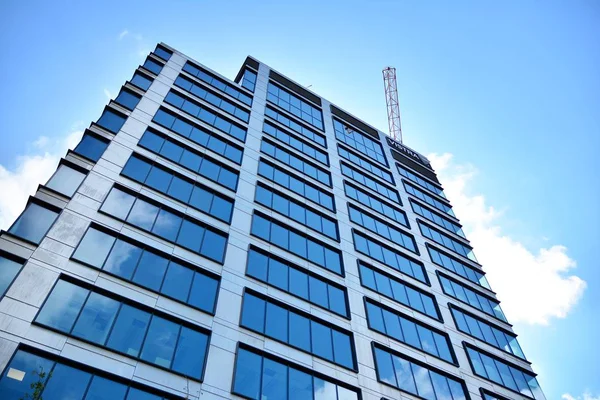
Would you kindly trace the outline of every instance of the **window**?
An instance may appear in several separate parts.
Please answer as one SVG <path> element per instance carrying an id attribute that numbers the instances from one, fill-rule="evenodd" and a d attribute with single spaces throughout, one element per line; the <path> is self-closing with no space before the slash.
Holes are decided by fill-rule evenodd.
<path id="1" fill-rule="evenodd" d="M 529 398 L 538 399 L 545 399 L 545 398 L 533 373 L 529 372 L 497 358 L 491 354 L 477 349 L 465 343 L 465 349 L 474 374 L 504 387 Z"/>
<path id="2" fill-rule="evenodd" d="M 338 140 L 355 149 L 361 153 L 387 167 L 388 165 L 380 143 L 368 137 L 364 134 L 334 118 L 333 123 L 336 137 Z"/>
<path id="3" fill-rule="evenodd" d="M 335 211 L 334 200 L 332 195 L 320 189 L 301 178 L 298 178 L 294 175 L 290 174 L 283 169 L 274 165 L 274 164 L 263 159 L 259 160 L 258 175 L 262 176 L 272 181 L 289 190 L 306 198 L 310 201 L 316 204 L 324 207 L 332 211 Z"/>
<path id="4" fill-rule="evenodd" d="M 395 207 L 391 206 L 374 196 L 354 185 L 344 180 L 344 188 L 347 197 L 354 200 L 384 216 L 407 227 L 410 227 L 405 212 Z"/>
<path id="5" fill-rule="evenodd" d="M 267 100 L 280 107 L 306 122 L 322 130 L 324 130 L 321 110 L 310 103 L 301 99 L 301 98 L 278 86 L 271 82 L 268 82 Z"/>
<path id="6" fill-rule="evenodd" d="M 425 270 L 422 264 L 413 260 L 389 247 L 378 242 L 370 238 L 366 235 L 360 232 L 353 230 L 353 234 L 355 249 L 359 252 L 364 254 L 376 260 L 385 265 L 422 282 L 428 285 L 428 280 L 425 274 Z"/>
<path id="7" fill-rule="evenodd" d="M 434 207 L 443 212 L 453 217 L 455 217 L 454 213 L 451 206 L 436 199 L 423 191 L 412 185 L 408 183 L 403 180 L 403 184 L 406 192 Z"/>
<path id="8" fill-rule="evenodd" d="M 254 71 L 247 69 L 244 72 L 241 84 L 242 84 L 242 86 L 251 91 L 254 92 L 256 83 L 257 75 Z"/>
<path id="9" fill-rule="evenodd" d="M 261 143 L 261 152 L 266 154 L 289 166 L 293 169 L 300 172 L 321 183 L 331 187 L 331 176 L 329 172 L 306 161 L 292 153 L 270 141 L 266 141 L 263 139 Z"/>
<path id="10" fill-rule="evenodd" d="M 326 152 L 322 151 L 291 134 L 276 127 L 272 124 L 266 121 L 264 122 L 263 128 L 263 132 L 273 137 L 299 151 L 305 155 L 329 167 L 329 160 Z"/>
<path id="11" fill-rule="evenodd" d="M 350 220 L 355 223 L 384 238 L 385 238 L 406 249 L 417 254 L 419 254 L 415 240 L 412 236 L 378 218 L 373 217 L 372 215 L 361 210 L 357 207 L 349 203 L 348 207 Z"/>
<path id="12" fill-rule="evenodd" d="M 370 299 L 365 298 L 365 305 L 367 317 L 367 321 L 370 329 L 381 333 L 398 341 L 432 355 L 450 363 L 457 364 L 451 348 L 451 344 L 447 334 L 429 327 L 406 315 L 377 303 Z"/>
<path id="13" fill-rule="evenodd" d="M 187 121 L 165 111 L 160 109 L 154 117 L 154 121 L 178 134 L 183 137 L 187 138 L 199 145 L 215 152 L 238 164 L 242 163 L 241 161 L 243 150 L 244 149 L 222 138 L 217 134 L 204 129 Z"/>
<path id="14" fill-rule="evenodd" d="M 198 78 L 202 81 L 240 101 L 250 106 L 252 103 L 252 98 L 239 89 L 234 85 L 228 83 L 221 79 L 214 76 L 203 69 L 188 62 L 187 61 L 183 68 L 184 71 Z"/>
<path id="15" fill-rule="evenodd" d="M 97 123 L 100 126 L 112 133 L 117 134 L 123 125 L 127 117 L 115 112 L 108 108 L 106 108 Z"/>
<path id="16" fill-rule="evenodd" d="M 159 75 L 164 65 L 158 62 L 151 58 L 147 58 L 142 66 L 149 71 L 157 75 Z"/>
<path id="17" fill-rule="evenodd" d="M 273 210 L 278 213 L 287 217 L 315 231 L 325 235 L 335 240 L 339 241 L 337 222 L 330 218 L 305 206 L 304 204 L 299 202 L 279 193 L 259 182 L 256 188 L 255 201 Z"/>
<path id="18" fill-rule="evenodd" d="M 141 146 L 187 169 L 192 171 L 205 178 L 233 191 L 237 190 L 238 178 L 238 172 L 229 168 L 212 158 L 186 148 L 171 140 L 164 140 L 159 149 L 144 145 L 147 141 L 140 143 Z M 146 180 L 151 180 L 155 170 L 159 169 L 164 171 L 164 168 L 154 165 L 150 170 Z M 141 156 L 134 154 L 130 157 L 142 160 Z M 157 140 L 152 144 L 158 144 Z"/>
<path id="19" fill-rule="evenodd" d="M 420 221 L 417 221 L 422 234 L 427 238 L 463 256 L 476 263 L 478 262 L 474 254 L 472 249 L 468 246 L 463 244 L 438 230 L 425 224 Z"/>
<path id="20" fill-rule="evenodd" d="M 205 89 L 200 85 L 195 84 L 192 80 L 186 78 L 182 75 L 179 75 L 175 81 L 175 85 L 200 98 L 208 102 L 216 107 L 245 122 L 249 121 L 250 114 L 248 110 L 237 106 L 233 103 L 222 98 Z"/>
<path id="21" fill-rule="evenodd" d="M 136 72 L 130 81 L 130 83 L 144 91 L 147 91 L 151 85 L 153 81 L 153 79 L 144 74 L 137 72 Z"/>
<path id="22" fill-rule="evenodd" d="M 466 286 L 450 278 L 443 275 L 438 272 L 438 276 L 444 293 L 487 314 L 504 322 L 508 322 L 501 309 L 498 301 L 478 293 Z"/>
<path id="23" fill-rule="evenodd" d="M 421 205 L 410 199 L 411 206 L 414 212 L 432 222 L 438 226 L 448 230 L 453 233 L 465 238 L 465 235 L 460 225 L 455 223 L 435 212 Z"/>
<path id="24" fill-rule="evenodd" d="M 446 198 L 445 193 L 444 195 L 443 189 L 436 184 L 432 183 L 427 180 L 422 178 L 411 171 L 404 167 L 399 164 L 396 164 L 399 172 L 402 176 L 435 194 L 441 197 Z"/>
<path id="25" fill-rule="evenodd" d="M 313 304 L 347 318 L 349 314 L 346 289 L 333 283 L 317 275 L 256 247 L 251 246 L 248 253 L 246 275 L 250 276 Z"/>
<path id="26" fill-rule="evenodd" d="M 525 357 L 515 335 L 497 327 L 475 315 L 459 309 L 450 304 L 450 309 L 457 327 L 460 331 L 467 334 L 503 351 L 525 360 Z"/>
<path id="27" fill-rule="evenodd" d="M 252 219 L 251 234 L 287 251 L 307 260 L 336 274 L 343 276 L 343 267 L 340 251 L 324 244 L 300 232 L 274 221 L 267 217 L 255 212 Z"/>
<path id="28" fill-rule="evenodd" d="M 168 50 L 163 47 L 159 46 L 157 46 L 154 52 L 155 55 L 162 59 L 166 61 L 168 61 L 172 55 L 173 54 L 172 51 Z"/>
<path id="29" fill-rule="evenodd" d="M 204 367 L 204 358 L 208 345 L 208 332 L 193 329 L 184 324 L 171 319 L 145 307 L 126 303 L 120 298 L 107 296 L 60 278 L 35 319 L 35 323 L 50 327 L 63 333 L 147 362 L 197 380 L 201 380 Z M 198 346 L 195 350 L 199 356 L 193 364 L 180 356 L 180 362 L 176 355 L 189 350 L 190 341 L 194 341 Z"/>
<path id="30" fill-rule="evenodd" d="M 377 166 L 369 161 L 342 147 L 338 146 L 338 153 L 341 158 L 345 159 L 366 170 L 380 178 L 392 184 L 395 184 L 392 175 L 386 170 Z"/>
<path id="31" fill-rule="evenodd" d="M 414 310 L 437 320 L 442 321 L 441 315 L 439 313 L 435 297 L 430 294 L 425 292 L 418 288 L 403 282 L 359 260 L 359 272 L 361 285 Z"/>
<path id="32" fill-rule="evenodd" d="M 268 106 L 265 109 L 265 115 L 271 118 L 296 132 L 312 141 L 317 144 L 326 147 L 326 140 L 324 136 L 306 127 L 289 118 L 283 114 Z"/>
<path id="33" fill-rule="evenodd" d="M 46 185 L 46 187 L 64 195 L 71 198 L 85 178 L 86 174 L 76 169 L 70 167 L 65 164 L 60 164 L 55 172 Z"/>
<path id="34" fill-rule="evenodd" d="M 480 390 L 482 397 L 483 400 L 510 400 L 504 397 L 488 391 L 482 388 L 480 388 Z"/>
<path id="35" fill-rule="evenodd" d="M 232 393 L 254 400 L 308 399 L 323 400 L 359 400 L 359 390 L 335 382 L 329 377 L 322 376 L 314 372 L 279 359 L 240 343 L 237 351 L 235 363 Z"/>
<path id="36" fill-rule="evenodd" d="M 222 221 L 229 223 L 231 220 L 233 205 L 233 201 L 227 197 L 223 196 L 204 186 L 193 182 L 183 176 L 159 167 L 151 165 L 149 161 L 140 157 L 133 155 L 128 161 L 121 173 L 125 176 L 131 179 L 147 185 L 154 189 Z M 122 215 L 122 203 L 117 202 L 113 203 L 110 203 L 117 205 L 117 210 L 106 210 L 113 215 L 121 215 L 120 219 L 124 219 L 126 215 Z"/>
<path id="37" fill-rule="evenodd" d="M 225 119 L 206 108 L 202 108 L 200 105 L 173 91 L 170 91 L 165 98 L 165 102 L 177 108 L 182 110 L 188 114 L 201 120 L 206 123 L 231 136 L 242 141 L 245 141 L 246 133 L 246 129 L 239 126 Z M 155 122 L 167 126 L 170 121 L 173 117 L 171 117 L 158 114 L 162 111 L 160 109 L 154 117 Z"/>
<path id="38" fill-rule="evenodd" d="M 470 266 L 443 252 L 427 244 L 426 246 L 433 263 L 457 274 L 464 278 L 465 278 L 476 284 L 485 288 L 491 290 L 488 282 L 484 274 L 475 268 Z"/>
<path id="39" fill-rule="evenodd" d="M 106 139 L 96 135 L 91 134 L 86 132 L 79 143 L 73 151 L 77 154 L 91 161 L 96 162 L 98 161 L 108 146 L 109 141 Z"/>
<path id="40" fill-rule="evenodd" d="M 106 214 L 125 221 L 139 228 L 150 232 L 163 239 L 177 244 L 189 250 L 197 253 L 220 264 L 224 262 L 227 235 L 187 216 L 181 214 L 164 206 L 159 206 L 149 202 L 139 195 L 137 197 L 114 186 L 99 210 Z M 113 211 L 113 210 L 118 210 L 118 218 Z"/>
<path id="41" fill-rule="evenodd" d="M 371 178 L 354 168 L 342 162 L 341 164 L 340 162 L 342 174 L 361 184 L 391 200 L 397 203 L 400 203 L 400 198 L 398 194 L 395 190 L 388 187 Z"/>
<path id="42" fill-rule="evenodd" d="M 96 226 L 92 226 L 87 231 L 71 258 L 105 272 L 201 310 L 214 315 L 219 282 L 219 278 L 201 270 L 181 260 L 174 259 L 167 255 L 114 232 L 100 230 Z"/>
<path id="43" fill-rule="evenodd" d="M 15 400 L 29 398 L 32 394 L 32 385 L 41 381 L 45 384 L 38 398 L 56 399 L 60 398 L 83 399 L 86 394 L 85 399 L 102 400 L 164 400 L 173 399 L 173 397 L 158 392 L 154 389 L 145 387 L 141 384 L 102 372 L 101 374 L 94 372 L 86 366 L 69 360 L 68 365 L 59 361 L 55 361 L 57 357 L 38 351 L 31 351 L 20 347 L 12 358 L 0 380 L 0 391 L 4 396 L 4 400 Z M 41 373 L 45 374 L 43 379 Z"/>
<path id="44" fill-rule="evenodd" d="M 42 240 L 58 217 L 59 213 L 56 209 L 33 202 L 30 202 L 22 213 L 8 230 L 9 233 L 34 244 L 39 244 Z"/>
<path id="45" fill-rule="evenodd" d="M 10 259 L 0 254 L 0 301 L 16 277 L 21 270 L 23 264 L 12 259 Z"/>
<path id="46" fill-rule="evenodd" d="M 123 88 L 115 100 L 115 102 L 128 109 L 128 110 L 134 110 L 142 97 L 131 91 L 124 89 Z"/>
<path id="47" fill-rule="evenodd" d="M 354 358 L 353 340 L 350 333 L 337 328 L 323 321 L 276 301 L 252 291 L 246 289 L 243 298 L 243 303 L 240 322 L 240 326 L 255 331 L 259 333 L 346 368 L 356 370 Z"/>
<path id="48" fill-rule="evenodd" d="M 399 389 L 404 392 L 427 399 L 438 400 L 467 400 L 468 396 L 464 381 L 428 365 L 424 365 L 417 361 L 376 344 L 373 347 L 377 376 L 378 381 Z"/>

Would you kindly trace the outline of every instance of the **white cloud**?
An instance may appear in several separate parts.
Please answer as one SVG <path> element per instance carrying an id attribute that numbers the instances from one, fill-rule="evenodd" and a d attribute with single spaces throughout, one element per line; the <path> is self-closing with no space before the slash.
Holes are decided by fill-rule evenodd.
<path id="1" fill-rule="evenodd" d="M 582 396 L 575 397 L 568 393 L 563 394 L 561 397 L 562 400 L 600 400 L 600 396 L 594 396 L 590 393 L 589 392 L 585 392 Z"/>
<path id="2" fill-rule="evenodd" d="M 457 215 L 463 224 L 466 234 L 474 248 L 475 253 L 486 272 L 493 290 L 497 292 L 502 308 L 510 322 L 547 325 L 552 318 L 564 318 L 581 297 L 586 287 L 586 282 L 569 272 L 576 267 L 576 262 L 568 256 L 566 247 L 558 244 L 532 251 L 516 240 L 502 232 L 500 218 L 506 213 L 489 205 L 484 195 L 470 193 L 470 183 L 477 174 L 476 168 L 471 165 L 458 165 L 454 163 L 452 154 L 447 153 L 442 155 L 432 154 L 428 156 L 441 181 Z"/>
<path id="3" fill-rule="evenodd" d="M 126 28 L 125 30 L 124 30 L 119 34 L 118 39 L 119 40 L 121 40 L 130 33 L 129 32 Z"/>
<path id="4" fill-rule="evenodd" d="M 45 184 L 55 170 L 61 157 L 65 154 L 67 149 L 72 149 L 79 141 L 84 132 L 77 130 L 61 138 L 53 140 L 45 136 L 41 136 L 32 143 L 35 152 L 24 155 L 20 155 L 15 158 L 16 166 L 11 170 L 0 164 L 0 211 L 0 229 L 7 229 L 22 211 L 29 196 L 34 194 L 39 184 Z"/>

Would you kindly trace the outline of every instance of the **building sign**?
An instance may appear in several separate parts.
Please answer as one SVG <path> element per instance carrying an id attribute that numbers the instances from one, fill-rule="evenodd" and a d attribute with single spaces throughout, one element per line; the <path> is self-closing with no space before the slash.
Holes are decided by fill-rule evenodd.
<path id="1" fill-rule="evenodd" d="M 429 163 L 422 159 L 420 155 L 412 150 L 406 147 L 400 143 L 394 140 L 388 136 L 386 136 L 387 141 L 389 146 L 404 155 L 428 167 L 429 167 Z"/>

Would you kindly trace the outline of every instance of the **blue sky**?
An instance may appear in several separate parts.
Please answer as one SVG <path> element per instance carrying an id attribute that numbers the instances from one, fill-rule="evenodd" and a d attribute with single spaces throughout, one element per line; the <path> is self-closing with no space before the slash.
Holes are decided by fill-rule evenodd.
<path id="1" fill-rule="evenodd" d="M 600 4 L 594 1 L 521 1 L 495 2 L 304 1 L 295 6 L 292 2 L 209 1 L 183 2 L 39 2 L 36 6 L 19 1 L 3 1 L 0 7 L 0 38 L 3 47 L 0 68 L 0 183 L 15 190 L 0 197 L 0 223 L 11 219 L 8 211 L 41 180 L 72 138 L 98 116 L 109 97 L 114 96 L 157 41 L 165 42 L 232 79 L 248 53 L 382 130 L 388 130 L 381 70 L 386 65 L 396 66 L 405 143 L 424 154 L 436 153 L 442 176 L 452 190 L 459 218 L 467 220 L 479 259 L 490 260 L 490 280 L 513 319 L 526 355 L 533 361 L 548 399 L 560 399 L 562 394 L 600 396 L 600 324 L 598 314 L 600 273 L 596 253 L 600 239 L 600 111 Z M 509 283 L 525 281 L 532 291 L 519 289 Z M 543 272 L 544 280 L 533 279 L 536 270 Z M 459 210 L 478 210 L 471 218 Z"/>

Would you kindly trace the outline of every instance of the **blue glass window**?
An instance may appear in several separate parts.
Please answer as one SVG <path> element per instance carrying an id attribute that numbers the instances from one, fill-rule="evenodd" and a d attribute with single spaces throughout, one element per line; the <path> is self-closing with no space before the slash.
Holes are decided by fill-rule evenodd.
<path id="1" fill-rule="evenodd" d="M 234 85 L 227 83 L 223 80 L 211 74 L 197 66 L 196 66 L 187 61 L 183 68 L 184 71 L 198 78 L 204 82 L 219 90 L 248 105 L 252 105 L 252 98 L 239 89 Z"/>
<path id="2" fill-rule="evenodd" d="M 91 374 L 85 372 L 63 364 L 57 364 L 52 372 L 52 376 L 47 382 L 43 390 L 45 399 L 78 399 L 83 398 L 87 387 L 91 379 Z"/>
<path id="3" fill-rule="evenodd" d="M 169 50 L 165 49 L 164 47 L 158 46 L 157 46 L 154 52 L 155 55 L 164 60 L 167 61 L 169 60 L 173 53 Z"/>
<path id="4" fill-rule="evenodd" d="M 235 366 L 234 381 L 232 392 L 250 399 L 256 400 L 260 399 L 261 388 L 260 383 L 261 382 L 263 358 L 257 354 L 245 350 L 240 348 L 237 353 Z"/>
<path id="5" fill-rule="evenodd" d="M 422 178 L 399 164 L 396 164 L 399 172 L 402 176 L 408 179 L 422 187 L 441 197 L 446 198 L 442 188 L 435 184 L 427 180 Z"/>
<path id="6" fill-rule="evenodd" d="M 120 306 L 119 302 L 104 296 L 99 295 L 91 292 L 82 310 L 72 331 L 72 334 L 83 339 L 102 344 L 106 341 L 109 331 L 113 324 Z"/>
<path id="7" fill-rule="evenodd" d="M 306 258 L 311 262 L 339 275 L 343 275 L 343 269 L 340 251 L 315 240 L 302 233 L 296 231 L 260 215 L 256 214 L 253 217 L 251 232 L 253 235 L 304 258 Z M 295 240 L 301 239 L 306 240 L 308 250 L 305 254 L 302 249 L 299 250 L 289 246 L 290 241 L 288 236 L 292 233 L 296 235 Z"/>
<path id="8" fill-rule="evenodd" d="M 263 132 L 301 152 L 308 157 L 325 165 L 328 166 L 329 164 L 327 153 L 307 143 L 302 139 L 297 138 L 296 135 L 287 132 L 266 121 L 264 122 L 263 128 Z"/>
<path id="9" fill-rule="evenodd" d="M 134 110 L 142 97 L 131 91 L 124 89 L 122 89 L 119 94 L 115 100 L 115 102 L 128 109 L 128 110 Z"/>
<path id="10" fill-rule="evenodd" d="M 386 217 L 407 227 L 410 227 L 405 212 L 384 202 L 380 199 L 374 196 L 354 185 L 344 180 L 344 188 L 347 197 L 354 200 L 376 212 Z"/>
<path id="11" fill-rule="evenodd" d="M 270 82 L 268 83 L 267 100 L 280 107 L 306 122 L 322 130 L 324 130 L 321 110 L 310 103 L 301 99 L 300 97 Z"/>
<path id="12" fill-rule="evenodd" d="M 357 150 L 361 153 L 387 167 L 387 161 L 384 155 L 382 145 L 377 141 L 370 138 L 365 134 L 336 119 L 333 119 L 333 121 L 336 139 Z"/>
<path id="13" fill-rule="evenodd" d="M 392 184 L 395 184 L 394 180 L 390 172 L 374 164 L 362 157 L 342 147 L 338 146 L 338 153 L 341 158 L 345 159 L 366 170 L 380 178 Z"/>
<path id="14" fill-rule="evenodd" d="M 335 363 L 349 369 L 355 370 L 353 342 L 350 334 L 294 309 L 249 291 L 244 292 L 241 326 L 290 345 L 317 356 Z"/>
<path id="15" fill-rule="evenodd" d="M 428 252 L 433 263 L 455 273 L 468 280 L 478 285 L 491 290 L 488 282 L 484 274 L 475 268 L 470 266 L 465 263 L 458 260 L 431 246 L 426 245 Z"/>
<path id="16" fill-rule="evenodd" d="M 388 199 L 400 204 L 400 198 L 397 192 L 393 189 L 387 186 L 382 184 L 366 175 L 355 168 L 345 163 L 341 162 L 341 170 L 343 175 L 376 192 L 380 194 Z"/>
<path id="17" fill-rule="evenodd" d="M 443 246 L 471 260 L 471 261 L 478 262 L 473 252 L 472 248 L 456 240 L 436 229 L 425 224 L 418 220 L 418 224 L 422 234 L 426 237 Z"/>
<path id="18" fill-rule="evenodd" d="M 373 349 L 378 380 L 383 383 L 397 388 L 404 392 L 423 398 L 435 400 L 442 400 L 451 399 L 463 400 L 468 398 L 464 382 L 455 377 L 433 368 L 429 366 L 425 366 L 420 364 L 406 356 L 387 349 L 376 343 Z M 449 392 L 451 393 L 450 398 L 444 394 Z M 441 391 L 434 390 L 434 386 Z"/>
<path id="19" fill-rule="evenodd" d="M 370 328 L 396 340 L 409 345 L 446 361 L 454 364 L 455 360 L 452 354 L 450 341 L 447 334 L 434 330 L 402 313 L 387 308 L 367 298 L 366 303 L 367 319 Z M 409 332 L 414 332 L 411 337 Z"/>
<path id="20" fill-rule="evenodd" d="M 85 178 L 86 174 L 70 167 L 64 164 L 60 164 L 58 168 L 45 186 L 60 193 L 68 197 L 72 197 Z"/>
<path id="21" fill-rule="evenodd" d="M 159 75 L 163 67 L 163 64 L 159 63 L 154 60 L 150 58 L 147 58 L 142 66 L 146 69 L 157 75 Z"/>
<path id="22" fill-rule="evenodd" d="M 8 288 L 12 283 L 21 269 L 23 265 L 19 262 L 14 261 L 1 255 L 0 256 L 0 300 L 4 295 Z"/>
<path id="23" fill-rule="evenodd" d="M 455 217 L 454 213 L 450 205 L 438 200 L 427 193 L 421 190 L 415 186 L 403 180 L 403 185 L 407 193 L 408 193 L 430 205 L 443 212 L 453 217 Z"/>
<path id="24" fill-rule="evenodd" d="M 145 91 L 147 91 L 151 85 L 153 81 L 154 80 L 150 78 L 144 74 L 142 74 L 138 72 L 136 72 L 130 81 L 130 83 Z"/>
<path id="25" fill-rule="evenodd" d="M 326 147 L 326 140 L 324 136 L 304 126 L 289 118 L 283 114 L 268 106 L 265 109 L 265 115 L 275 120 L 317 144 Z"/>
<path id="26" fill-rule="evenodd" d="M 247 69 L 244 72 L 241 83 L 243 87 L 253 92 L 254 92 L 256 83 L 257 75 L 254 71 Z"/>
<path id="27" fill-rule="evenodd" d="M 117 351 L 133 357 L 138 357 L 141 350 L 143 341 L 152 316 L 147 312 L 143 311 L 123 303 L 107 343 L 108 347 Z"/>
<path id="28" fill-rule="evenodd" d="M 57 218 L 59 213 L 36 203 L 30 202 L 21 215 L 17 219 L 9 229 L 8 232 L 20 238 L 36 244 L 40 243 Z"/>
<path id="29" fill-rule="evenodd" d="M 73 151 L 77 154 L 86 158 L 91 161 L 97 162 L 100 158 L 108 146 L 108 140 L 101 138 L 98 136 L 85 133 L 79 143 Z"/>
<path id="30" fill-rule="evenodd" d="M 410 201 L 413 211 L 417 214 L 436 224 L 436 225 L 445 229 L 464 238 L 466 236 L 462 230 L 461 226 L 455 223 L 435 212 L 417 203 L 411 199 Z"/>
<path id="31" fill-rule="evenodd" d="M 303 174 L 324 184 L 331 187 L 331 175 L 325 170 L 301 159 L 294 154 L 271 142 L 263 140 L 261 143 L 261 152 L 266 154 L 289 166 L 293 169 L 302 173 Z"/>
<path id="32" fill-rule="evenodd" d="M 106 108 L 100 118 L 97 122 L 98 125 L 115 134 L 118 133 L 127 118 L 127 117 L 117 113 L 108 108 Z"/>
<path id="33" fill-rule="evenodd" d="M 73 325 L 90 291 L 65 281 L 59 280 L 44 304 L 36 319 L 37 322 L 59 330 L 68 332 L 72 329 Z"/>
<path id="34" fill-rule="evenodd" d="M 387 239 L 404 248 L 417 254 L 419 254 L 415 240 L 412 236 L 378 218 L 376 218 L 353 205 L 349 204 L 348 207 L 350 220 L 359 225 L 382 237 Z"/>

